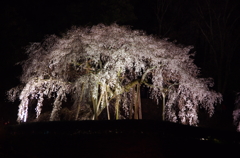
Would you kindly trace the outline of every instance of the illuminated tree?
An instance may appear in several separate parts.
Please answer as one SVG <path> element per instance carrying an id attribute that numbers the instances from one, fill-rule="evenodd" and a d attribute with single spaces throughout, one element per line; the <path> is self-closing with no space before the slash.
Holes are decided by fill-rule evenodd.
<path id="1" fill-rule="evenodd" d="M 199 70 L 193 62 L 192 56 L 189 52 L 191 47 L 178 46 L 173 43 L 150 36 L 141 31 L 132 30 L 128 27 L 119 26 L 115 24 L 108 26 L 100 24 L 96 26 L 84 28 L 73 28 L 61 37 L 50 36 L 41 43 L 33 43 L 27 48 L 28 59 L 23 62 L 23 73 L 21 77 L 22 86 L 17 87 L 12 89 L 8 92 L 10 100 L 14 100 L 19 96 L 20 102 L 18 116 L 18 121 L 27 122 L 28 110 L 32 100 L 36 100 L 36 120 L 40 117 L 43 106 L 50 106 L 44 104 L 44 101 L 50 99 L 54 100 L 49 121 L 59 120 L 59 113 L 61 110 L 63 102 L 72 99 L 73 104 L 69 110 L 76 120 L 89 119 L 98 119 L 99 115 L 105 110 L 107 119 L 142 119 L 141 104 L 140 87 L 145 85 L 149 88 L 150 97 L 158 102 L 161 100 L 163 105 L 163 120 L 193 125 L 198 124 L 198 108 L 201 107 L 207 110 L 210 116 L 214 113 L 214 104 L 221 102 L 221 95 L 209 89 L 213 85 L 212 81 L 208 79 L 198 78 Z M 88 110 L 88 115 L 80 115 Z"/>

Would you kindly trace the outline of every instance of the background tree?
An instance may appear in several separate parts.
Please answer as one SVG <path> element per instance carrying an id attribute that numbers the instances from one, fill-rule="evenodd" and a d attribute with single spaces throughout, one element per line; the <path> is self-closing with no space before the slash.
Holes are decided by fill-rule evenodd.
<path id="1" fill-rule="evenodd" d="M 155 15 L 157 23 L 157 34 L 159 37 L 170 38 L 171 34 L 172 34 L 176 31 L 175 28 L 177 24 L 178 22 L 179 24 L 179 17 L 181 17 L 182 11 L 181 13 L 182 6 L 182 2 L 180 2 L 172 0 L 156 0 L 155 2 L 154 0 L 153 8 Z"/>
<path id="2" fill-rule="evenodd" d="M 232 73 L 234 68 L 235 62 L 239 62 L 234 60 L 237 56 L 239 49 L 240 36 L 239 31 L 239 24 L 238 22 L 240 18 L 237 6 L 240 6 L 236 2 L 231 0 L 217 1 L 201 1 L 201 4 L 198 3 L 197 13 L 199 18 L 194 20 L 199 30 L 201 44 L 203 55 L 202 54 L 203 61 L 201 64 L 204 69 L 207 70 L 205 74 L 210 75 L 216 79 L 217 88 L 216 89 L 224 95 L 230 88 L 228 87 L 233 85 L 228 81 L 234 79 L 234 73 Z"/>
<path id="3" fill-rule="evenodd" d="M 59 115 L 64 108 L 63 102 L 68 100 L 70 95 L 73 101 L 73 105 L 67 108 L 70 113 L 75 116 L 69 119 L 79 120 L 84 119 L 97 119 L 102 112 L 106 111 L 107 119 L 123 119 L 127 118 L 142 119 L 141 106 L 140 86 L 144 85 L 149 87 L 152 99 L 163 101 L 163 120 L 193 125 L 198 124 L 198 116 L 197 114 L 199 107 L 206 109 L 211 117 L 214 112 L 214 104 L 221 102 L 221 95 L 209 89 L 214 84 L 210 79 L 198 78 L 199 72 L 197 66 L 193 64 L 192 54 L 189 54 L 191 47 L 184 47 L 170 42 L 145 35 L 143 31 L 132 30 L 127 27 L 119 26 L 115 24 L 107 26 L 101 24 L 96 26 L 84 28 L 73 28 L 66 33 L 59 37 L 53 35 L 48 37 L 41 43 L 33 43 L 27 48 L 28 59 L 23 62 L 23 73 L 21 77 L 21 81 L 22 85 L 12 89 L 8 92 L 10 100 L 15 100 L 18 96 L 21 101 L 19 106 L 18 121 L 21 122 L 32 121 L 28 117 L 29 106 L 35 107 L 36 111 L 36 119 L 41 120 L 41 116 L 42 110 L 45 106 L 50 106 L 50 110 L 49 120 L 60 120 Z M 46 100 L 52 101 L 53 106 L 46 105 Z"/>

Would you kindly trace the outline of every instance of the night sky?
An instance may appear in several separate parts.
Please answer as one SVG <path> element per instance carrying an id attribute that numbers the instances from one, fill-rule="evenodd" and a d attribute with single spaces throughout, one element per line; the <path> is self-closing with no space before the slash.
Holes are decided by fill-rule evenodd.
<path id="1" fill-rule="evenodd" d="M 28 57 L 24 54 L 26 46 L 32 42 L 41 42 L 46 35 L 53 34 L 60 35 L 73 26 L 91 26 L 99 23 L 110 24 L 115 22 L 120 25 L 130 25 L 134 29 L 140 29 L 161 38 L 169 38 L 169 41 L 177 40 L 177 44 L 188 45 L 193 45 L 196 52 L 195 62 L 201 70 L 201 77 L 212 77 L 215 82 L 214 90 L 222 93 L 224 98 L 224 102 L 216 107 L 216 115 L 213 119 L 217 122 L 226 121 L 229 125 L 232 119 L 231 115 L 234 105 L 234 99 L 237 92 L 240 92 L 240 72 L 239 68 L 240 64 L 238 60 L 240 56 L 240 2 L 237 0 L 212 0 L 209 2 L 206 0 L 185 0 L 180 2 L 179 0 L 123 0 L 119 1 L 113 0 L 64 0 L 60 1 L 34 0 L 30 1 L 24 0 L 9 1 L 0 1 L 0 65 L 1 78 L 0 91 L 0 121 L 15 123 L 17 116 L 18 102 L 12 103 L 7 100 L 6 95 L 6 91 L 19 84 L 19 77 L 21 74 L 21 65 L 15 65 Z"/>

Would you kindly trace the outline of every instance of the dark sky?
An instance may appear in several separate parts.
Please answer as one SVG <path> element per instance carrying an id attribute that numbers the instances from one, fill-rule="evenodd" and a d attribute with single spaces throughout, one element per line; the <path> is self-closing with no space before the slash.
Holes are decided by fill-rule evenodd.
<path id="1" fill-rule="evenodd" d="M 124 0 L 120 1 L 112 0 L 64 0 L 60 1 L 34 0 L 20 0 L 10 1 L 0 1 L 0 64 L 1 77 L 0 92 L 0 120 L 7 119 L 15 120 L 17 112 L 17 103 L 9 103 L 6 99 L 5 91 L 19 84 L 18 78 L 21 73 L 21 67 L 14 64 L 25 59 L 24 48 L 31 42 L 39 42 L 43 40 L 46 35 L 51 34 L 59 35 L 73 26 L 91 26 L 99 23 L 110 24 L 115 22 L 121 25 L 131 25 L 133 29 L 141 29 L 150 34 L 153 34 L 159 37 L 168 37 L 170 41 L 177 40 L 177 43 L 185 45 L 194 45 L 196 53 L 196 63 L 201 69 L 203 77 L 212 77 L 216 83 L 214 89 L 224 94 L 225 102 L 228 112 L 233 109 L 233 102 L 235 93 L 240 91 L 240 85 L 238 82 L 240 78 L 239 63 L 238 61 L 240 48 L 239 46 L 240 36 L 240 9 L 238 0 L 222 0 L 224 1 L 213 0 L 210 2 L 203 0 L 187 0 L 183 1 L 175 0 L 170 0 L 166 1 L 162 0 Z"/>

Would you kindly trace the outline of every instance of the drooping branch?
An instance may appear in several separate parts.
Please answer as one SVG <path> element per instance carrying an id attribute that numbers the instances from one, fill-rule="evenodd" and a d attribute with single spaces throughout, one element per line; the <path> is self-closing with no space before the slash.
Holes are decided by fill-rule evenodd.
<path id="1" fill-rule="evenodd" d="M 165 98 L 166 100 L 166 95 L 163 91 L 162 94 L 163 101 L 162 110 L 162 121 L 165 121 L 165 109 L 166 103 Z"/>

